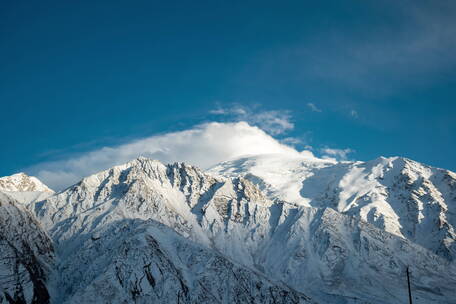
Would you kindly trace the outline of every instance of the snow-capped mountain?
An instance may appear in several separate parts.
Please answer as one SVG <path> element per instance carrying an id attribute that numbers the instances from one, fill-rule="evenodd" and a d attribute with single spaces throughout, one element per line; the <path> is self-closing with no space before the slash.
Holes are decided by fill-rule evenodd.
<path id="1" fill-rule="evenodd" d="M 49 293 L 47 283 L 48 276 L 52 268 L 54 257 L 52 242 L 31 213 L 25 209 L 23 205 L 0 191 L 0 303 L 49 303 Z"/>
<path id="2" fill-rule="evenodd" d="M 220 180 L 214 179 L 193 167 L 178 164 L 166 166 L 156 161 L 141 158 L 122 166 L 115 167 L 86 178 L 76 185 L 44 201 L 31 206 L 54 240 L 60 261 L 55 270 L 53 279 L 60 292 L 54 296 L 56 303 L 151 303 L 312 303 L 306 295 L 289 287 L 286 283 L 269 279 L 262 273 L 224 254 L 210 244 L 216 240 L 207 232 L 208 226 L 200 226 L 206 203 L 213 198 L 219 201 L 214 204 L 226 213 L 229 208 L 227 196 L 244 200 L 261 195 L 255 187 L 241 189 L 243 181 Z M 215 226 L 220 229 L 228 219 L 218 218 L 222 221 Z"/>
<path id="3" fill-rule="evenodd" d="M 344 214 L 351 215 L 370 223 L 383 230 L 410 240 L 448 260 L 454 260 L 456 256 L 456 174 L 450 171 L 431 167 L 400 157 L 385 158 L 381 157 L 369 162 L 336 162 L 321 160 L 310 160 L 298 157 L 291 158 L 280 154 L 246 157 L 222 163 L 208 171 L 212 174 L 233 177 L 243 176 L 264 190 L 270 198 L 278 198 L 301 205 L 322 208 L 328 207 Z"/>
<path id="4" fill-rule="evenodd" d="M 347 212 L 348 201 L 342 202 L 333 198 L 358 188 L 358 193 L 371 194 L 373 190 L 381 191 L 363 180 L 362 176 L 370 176 L 369 169 L 379 176 L 367 181 L 391 181 L 389 196 L 401 197 L 405 185 L 377 167 L 387 168 L 390 161 L 394 167 L 396 159 L 376 160 L 370 163 L 341 163 L 319 160 L 313 162 L 296 159 L 272 162 L 264 158 L 263 176 L 252 168 L 260 168 L 259 157 L 254 157 L 221 164 L 207 174 L 195 167 L 179 163 L 167 165 L 143 157 L 85 178 L 77 184 L 40 202 L 28 204 L 29 208 L 53 240 L 58 262 L 50 278 L 50 285 L 58 287 L 59 293 L 50 293 L 54 303 L 72 303 L 77 302 L 144 303 L 148 302 L 171 303 L 221 302 L 230 303 L 407 303 L 405 268 L 410 265 L 415 303 L 451 303 L 456 296 L 456 266 L 448 257 L 419 243 L 420 237 L 397 232 L 361 216 L 362 212 Z M 347 174 L 358 178 L 338 186 Z M 313 196 L 301 195 L 301 189 L 314 189 Z M 451 195 L 455 185 L 449 182 L 445 196 Z M 452 218 L 448 207 L 444 213 L 447 218 Z M 289 200 L 294 195 L 300 200 Z M 432 230 L 422 239 L 429 238 Z"/>
<path id="5" fill-rule="evenodd" d="M 19 192 L 49 192 L 53 193 L 53 190 L 50 189 L 43 183 L 38 179 L 36 177 L 30 176 L 24 173 L 18 173 L 13 175 L 0 178 L 0 191 Z"/>

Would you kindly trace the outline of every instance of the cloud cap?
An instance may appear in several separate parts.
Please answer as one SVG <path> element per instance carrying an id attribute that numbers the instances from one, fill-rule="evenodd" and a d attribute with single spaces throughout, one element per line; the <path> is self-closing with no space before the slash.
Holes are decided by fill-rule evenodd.
<path id="1" fill-rule="evenodd" d="M 314 157 L 311 152 L 303 153 L 281 143 L 260 129 L 242 121 L 234 123 L 226 123 L 212 122 L 199 125 L 187 130 L 142 138 L 125 144 L 113 147 L 105 147 L 63 160 L 38 164 L 28 170 L 56 190 L 60 190 L 76 182 L 83 177 L 104 169 L 127 162 L 139 156 L 143 156 L 159 160 L 165 163 L 181 161 L 199 166 L 204 169 L 208 168 L 220 162 L 243 156 L 250 155 L 270 154 L 275 153 L 293 155 L 305 155 L 310 158 Z"/>

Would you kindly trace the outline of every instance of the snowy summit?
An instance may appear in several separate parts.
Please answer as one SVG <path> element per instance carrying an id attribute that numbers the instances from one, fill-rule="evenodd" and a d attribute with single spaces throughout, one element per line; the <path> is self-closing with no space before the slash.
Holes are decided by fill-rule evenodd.
<path id="1" fill-rule="evenodd" d="M 0 191 L 23 192 L 54 192 L 38 179 L 36 177 L 30 176 L 24 173 L 18 173 L 13 175 L 0 178 Z"/>

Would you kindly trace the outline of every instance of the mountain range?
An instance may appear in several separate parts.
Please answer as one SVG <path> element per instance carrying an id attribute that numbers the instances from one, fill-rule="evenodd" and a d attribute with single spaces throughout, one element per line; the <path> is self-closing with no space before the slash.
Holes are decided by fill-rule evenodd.
<path id="1" fill-rule="evenodd" d="M 249 156 L 223 162 L 205 171 L 185 163 L 163 164 L 158 161 L 142 157 L 87 177 L 62 191 L 55 193 L 37 179 L 22 173 L 0 179 L 0 303 L 342 303 L 408 303 L 406 268 L 410 269 L 413 303 L 455 303 L 456 295 L 456 174 L 447 170 L 435 168 L 402 157 L 380 158 L 366 162 L 338 161 L 313 158 L 303 155 L 266 154 Z"/>

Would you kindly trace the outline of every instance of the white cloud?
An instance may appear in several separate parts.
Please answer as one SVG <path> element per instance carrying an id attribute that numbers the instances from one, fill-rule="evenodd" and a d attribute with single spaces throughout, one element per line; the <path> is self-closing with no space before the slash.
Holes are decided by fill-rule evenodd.
<path id="1" fill-rule="evenodd" d="M 289 130 L 291 130 L 294 128 L 294 124 L 290 120 L 290 116 L 288 112 L 274 111 L 269 111 L 263 112 L 251 116 L 249 120 L 254 124 L 260 126 L 264 130 L 272 135 L 276 135 L 284 133 Z"/>
<path id="2" fill-rule="evenodd" d="M 257 127 L 252 126 L 245 122 L 229 123 L 220 123 L 212 122 L 197 126 L 192 129 L 144 138 L 114 147 L 106 147 L 64 160 L 39 164 L 26 171 L 35 175 L 53 189 L 60 190 L 76 182 L 83 177 L 118 164 L 127 162 L 141 155 L 165 162 L 183 161 L 205 169 L 219 162 L 245 155 L 276 153 L 297 154 L 313 157 L 312 153 L 308 151 L 298 152 L 293 148 L 281 143 Z M 281 129 L 291 127 L 287 123 L 283 122 Z M 263 114 L 265 119 L 271 114 Z M 281 122 L 273 121 L 280 126 Z"/>
<path id="3" fill-rule="evenodd" d="M 215 115 L 223 115 L 227 114 L 226 110 L 221 108 L 219 108 L 215 109 L 208 112 Z"/>
<path id="4" fill-rule="evenodd" d="M 246 115 L 247 113 L 247 111 L 242 107 L 238 105 L 236 105 L 229 108 L 224 108 L 218 107 L 217 109 L 213 110 L 210 111 L 211 114 L 220 115 Z"/>
<path id="5" fill-rule="evenodd" d="M 304 143 L 303 142 L 301 139 L 293 137 L 287 137 L 282 139 L 281 138 L 280 142 L 286 145 L 289 145 L 294 146 L 300 144 Z M 310 146 L 306 146 L 306 148 L 307 150 L 307 147 L 311 147 Z"/>
<path id="6" fill-rule="evenodd" d="M 317 107 L 314 103 L 307 103 L 307 105 L 312 111 L 317 112 L 322 112 L 322 110 Z"/>
<path id="7" fill-rule="evenodd" d="M 348 148 L 346 149 L 340 149 L 324 148 L 323 150 L 322 148 L 323 157 L 324 159 L 341 160 L 347 160 L 348 153 L 349 154 L 354 152 L 354 150 Z"/>
<path id="8" fill-rule="evenodd" d="M 272 111 L 260 111 L 257 109 L 252 109 L 238 105 L 233 105 L 233 106 L 224 108 L 218 107 L 217 109 L 210 111 L 211 114 L 218 115 L 224 115 L 235 121 L 245 121 L 252 125 L 257 126 L 272 135 L 277 135 L 285 133 L 294 128 L 294 124 L 291 121 L 291 116 L 289 111 L 274 110 Z"/>

